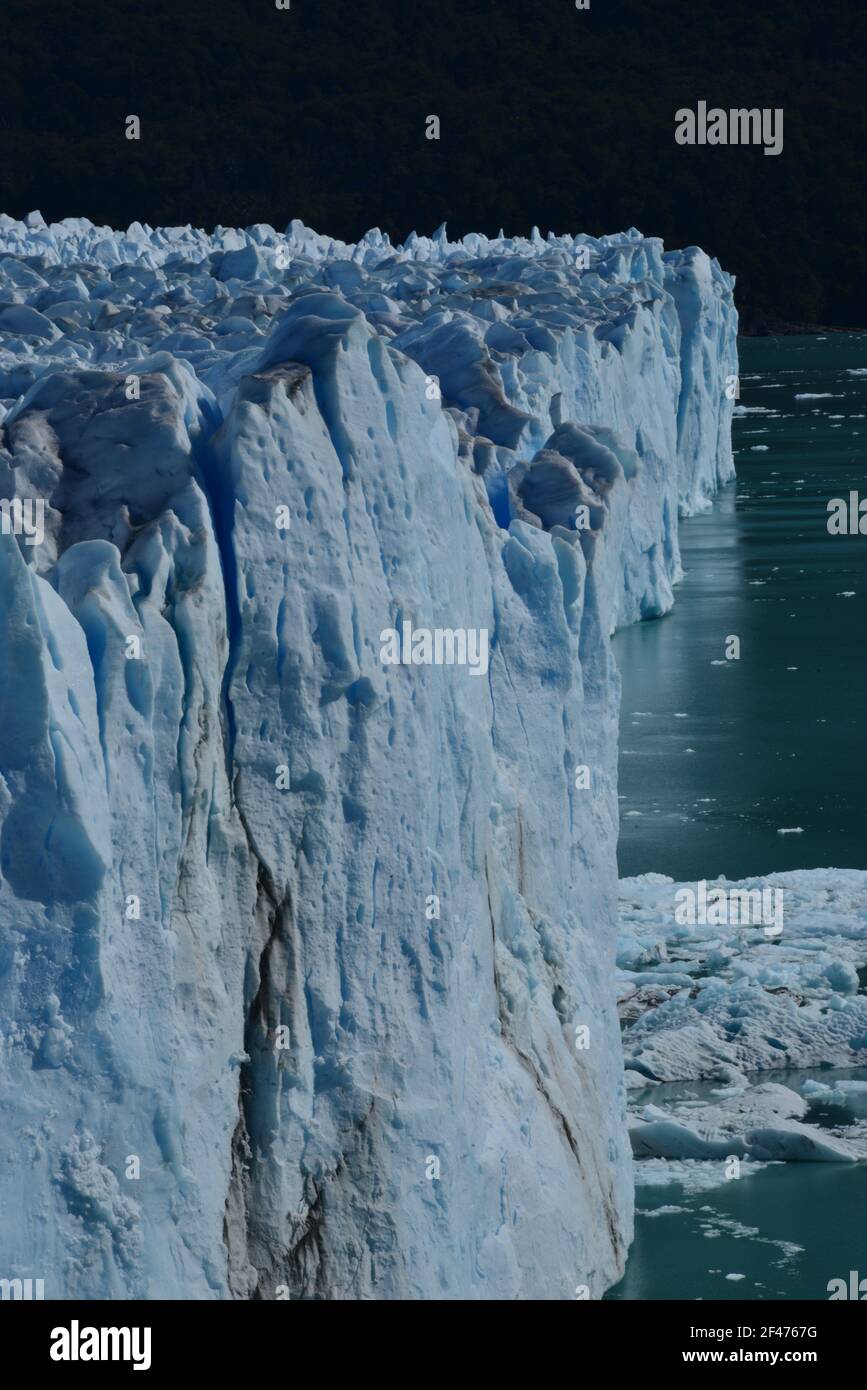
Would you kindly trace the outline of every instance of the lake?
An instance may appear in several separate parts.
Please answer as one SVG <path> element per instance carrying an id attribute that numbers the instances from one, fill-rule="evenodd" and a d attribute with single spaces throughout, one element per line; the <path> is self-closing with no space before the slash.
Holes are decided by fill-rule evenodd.
<path id="1" fill-rule="evenodd" d="M 857 488 L 867 496 L 867 335 L 833 335 L 826 338 L 741 339 L 741 407 L 777 412 L 738 415 L 733 425 L 738 480 L 723 490 L 712 511 L 681 522 L 683 578 L 671 613 L 659 620 L 637 624 L 615 635 L 614 650 L 623 681 L 620 766 L 621 821 L 619 864 L 622 877 L 655 870 L 681 881 L 723 875 L 733 879 L 796 867 L 867 867 L 867 721 L 863 716 L 867 661 L 867 536 L 830 536 L 826 503 Z M 740 660 L 726 660 L 726 638 L 740 638 Z"/>
<path id="2" fill-rule="evenodd" d="M 623 630 L 613 640 L 622 680 L 619 865 L 622 877 L 656 871 L 681 882 L 724 875 L 735 880 L 793 868 L 867 868 L 867 725 L 863 713 L 867 670 L 867 536 L 830 535 L 828 502 L 858 489 L 867 497 L 867 334 L 741 340 L 739 412 L 733 426 L 737 481 L 722 491 L 712 511 L 681 522 L 683 578 L 670 615 Z M 677 1183 L 637 1189 L 636 1235 L 623 1281 L 605 1297 L 616 1299 L 828 1299 L 828 1280 L 867 1273 L 867 1166 L 830 1163 L 773 1164 L 747 1177 L 692 1191 Z M 751 1079 L 780 1081 L 797 1090 L 807 1077 L 867 1079 L 863 1070 L 771 1073 Z M 679 1094 L 709 1095 L 710 1083 L 680 1083 Z M 641 1097 L 655 1102 L 678 1088 L 659 1086 Z M 726 660 L 727 642 L 739 638 L 740 659 Z M 825 1122 L 855 1123 L 852 1115 L 835 1114 Z"/>

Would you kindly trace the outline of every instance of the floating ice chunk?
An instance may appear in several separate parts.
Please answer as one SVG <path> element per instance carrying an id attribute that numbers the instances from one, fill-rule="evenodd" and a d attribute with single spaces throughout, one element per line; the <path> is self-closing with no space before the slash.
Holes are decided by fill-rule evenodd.
<path id="1" fill-rule="evenodd" d="M 676 1159 L 726 1160 L 745 1156 L 762 1161 L 831 1161 L 852 1162 L 867 1157 L 867 1140 L 855 1141 L 844 1139 L 801 1122 L 808 1109 L 808 1101 L 790 1089 L 772 1082 L 717 1092 L 715 1101 L 697 1104 L 689 1100 L 648 1105 L 629 1119 L 631 1144 L 637 1160 L 649 1157 Z"/>
<path id="2" fill-rule="evenodd" d="M 652 1189 L 678 1185 L 684 1195 L 697 1195 L 724 1186 L 730 1181 L 726 1163 L 715 1161 L 648 1158 L 634 1162 L 635 1189 L 647 1188 Z M 744 1158 L 739 1160 L 741 1180 L 766 1169 L 769 1164 Z"/>

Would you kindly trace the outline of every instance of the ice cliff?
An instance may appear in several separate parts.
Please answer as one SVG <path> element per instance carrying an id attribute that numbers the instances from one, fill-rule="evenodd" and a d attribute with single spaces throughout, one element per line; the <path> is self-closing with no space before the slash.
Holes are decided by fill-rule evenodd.
<path id="1" fill-rule="evenodd" d="M 395 248 L 378 230 L 349 246 L 305 229 L 110 229 L 0 217 L 0 989 L 0 1276 L 45 1278 L 47 1297 L 569 1299 L 585 1287 L 594 1298 L 620 1276 L 631 1231 L 631 1165 L 615 987 L 618 681 L 607 638 L 617 625 L 666 611 L 679 573 L 677 514 L 700 508 L 732 473 L 726 377 L 736 371 L 732 281 L 697 248 L 671 253 L 642 235 L 420 238 Z M 382 632 L 414 627 L 487 632 L 491 648 L 483 679 L 460 665 L 385 665 Z"/>

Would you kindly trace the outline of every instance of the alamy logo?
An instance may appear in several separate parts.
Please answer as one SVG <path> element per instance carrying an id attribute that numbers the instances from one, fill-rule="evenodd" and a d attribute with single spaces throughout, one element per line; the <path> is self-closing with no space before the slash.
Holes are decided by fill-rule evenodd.
<path id="1" fill-rule="evenodd" d="M 713 926 L 742 925 L 763 926 L 767 936 L 779 936 L 783 931 L 784 889 L 769 888 L 751 890 L 736 888 L 728 890 L 718 887 L 707 888 L 707 882 L 701 879 L 694 890 L 690 887 L 679 888 L 675 895 L 675 921 L 680 925 L 709 925 Z"/>
<path id="2" fill-rule="evenodd" d="M 22 1300 L 26 1301 L 39 1300 L 44 1300 L 44 1279 L 15 1279 L 1 1278 L 0 1283 L 0 1300 Z"/>
<path id="3" fill-rule="evenodd" d="M 23 535 L 28 545 L 41 544 L 44 538 L 44 523 L 45 503 L 44 499 L 23 499 L 22 498 L 0 499 L 0 531 L 5 535 L 13 534 L 17 536 Z"/>
<path id="4" fill-rule="evenodd" d="M 55 1361 L 132 1361 L 134 1371 L 150 1369 L 151 1364 L 151 1328 L 129 1328 L 81 1326 L 77 1320 L 72 1320 L 70 1327 L 55 1327 L 51 1333 L 50 1358 Z"/>
<path id="5" fill-rule="evenodd" d="M 846 498 L 832 498 L 827 504 L 828 518 L 826 524 L 830 535 L 867 535 L 867 498 L 861 499 L 859 493 L 854 490 L 849 492 L 848 503 Z"/>
<path id="6" fill-rule="evenodd" d="M 842 1300 L 863 1301 L 867 1300 L 867 1279 L 860 1279 L 858 1271 L 850 1270 L 848 1285 L 845 1279 L 839 1277 L 831 1279 L 826 1286 L 829 1296 L 829 1301 Z"/>
<path id="7" fill-rule="evenodd" d="M 699 101 L 695 112 L 689 108 L 681 108 L 675 114 L 675 140 L 680 145 L 764 145 L 764 155 L 779 155 L 783 148 L 783 108 L 724 109 L 714 108 L 708 110 L 706 101 Z"/>
<path id="8" fill-rule="evenodd" d="M 394 628 L 383 629 L 380 634 L 381 649 L 380 658 L 383 665 L 454 665 L 469 666 L 469 675 L 482 676 L 488 671 L 488 642 L 489 634 L 487 629 L 440 629 L 414 628 L 410 620 L 401 623 L 401 634 Z"/>

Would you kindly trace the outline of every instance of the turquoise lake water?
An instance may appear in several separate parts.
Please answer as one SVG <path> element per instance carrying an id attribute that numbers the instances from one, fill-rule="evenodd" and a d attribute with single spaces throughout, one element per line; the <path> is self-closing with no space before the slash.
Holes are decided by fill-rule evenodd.
<path id="1" fill-rule="evenodd" d="M 826 340 L 802 337 L 740 341 L 741 407 L 773 409 L 777 415 L 741 414 L 733 422 L 738 480 L 724 489 L 713 510 L 680 524 L 684 579 L 676 590 L 675 608 L 665 619 L 634 625 L 616 635 L 613 646 L 623 681 L 620 770 L 621 820 L 619 859 L 621 876 L 656 870 L 681 880 L 724 876 L 737 878 L 795 867 L 867 867 L 867 722 L 863 715 L 867 669 L 867 536 L 830 536 L 826 502 L 858 488 L 867 497 L 867 376 L 849 373 L 867 367 L 867 335 L 831 335 Z M 725 661 L 727 636 L 740 637 L 740 660 Z"/>
<path id="2" fill-rule="evenodd" d="M 617 633 L 613 644 L 622 678 L 619 865 L 622 876 L 656 871 L 682 881 L 723 875 L 732 879 L 792 868 L 867 868 L 867 721 L 863 716 L 867 669 L 867 536 L 830 536 L 827 502 L 857 489 L 867 498 L 867 335 L 741 340 L 741 406 L 775 412 L 738 414 L 733 427 L 737 481 L 723 491 L 713 510 L 680 525 L 684 578 L 671 615 Z M 617 1299 L 828 1299 L 827 1282 L 856 1270 L 867 1279 L 867 1164 L 773 1164 L 750 1176 L 689 1193 L 679 1184 L 637 1189 L 636 1238 L 623 1281 L 606 1296 Z M 808 1076 L 867 1079 L 867 1070 L 764 1073 L 760 1078 L 799 1087 Z M 666 1093 L 708 1095 L 708 1083 L 656 1088 L 645 1099 L 662 1100 Z M 726 638 L 740 637 L 740 660 L 725 661 Z M 808 1119 L 845 1124 L 854 1118 L 844 1112 Z"/>
<path id="3" fill-rule="evenodd" d="M 867 1280 L 867 1165 L 816 1163 L 771 1164 L 750 1175 L 722 1182 L 705 1191 L 687 1192 L 680 1183 L 657 1187 L 639 1186 L 636 1193 L 636 1234 L 623 1280 L 605 1296 L 609 1299 L 723 1300 L 828 1300 L 828 1283 L 855 1270 Z M 834 1078 L 867 1079 L 863 1068 L 766 1072 L 751 1078 L 756 1081 L 773 1080 L 797 1090 L 810 1077 L 828 1083 Z M 651 1104 L 688 1095 L 710 1098 L 715 1082 L 656 1086 L 640 1097 Z M 826 1112 L 810 1111 L 808 1122 L 844 1126 L 856 1120 L 850 1112 L 836 1106 Z M 722 1165 L 711 1165 L 718 1175 Z"/>

